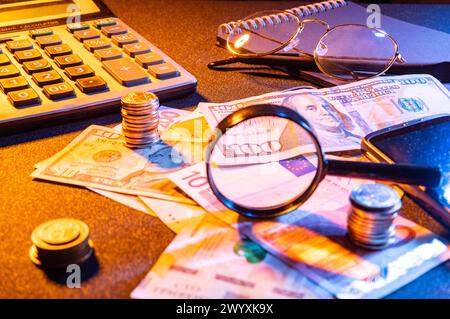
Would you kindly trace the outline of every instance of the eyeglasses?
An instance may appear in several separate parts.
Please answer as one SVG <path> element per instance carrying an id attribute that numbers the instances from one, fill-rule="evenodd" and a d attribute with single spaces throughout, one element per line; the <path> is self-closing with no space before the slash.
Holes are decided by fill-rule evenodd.
<path id="1" fill-rule="evenodd" d="M 364 79 L 382 74 L 388 70 L 395 62 L 404 63 L 404 59 L 400 55 L 396 41 L 384 31 L 376 28 L 370 28 L 365 25 L 351 24 L 338 25 L 332 28 L 325 22 L 317 19 L 307 19 L 300 21 L 296 15 L 287 11 L 264 11 L 256 13 L 236 22 L 227 32 L 226 47 L 234 56 L 228 59 L 212 62 L 207 66 L 212 69 L 217 69 L 221 66 L 239 62 L 247 64 L 277 66 L 294 66 L 304 70 L 319 70 L 332 77 L 342 80 L 351 81 Z"/>

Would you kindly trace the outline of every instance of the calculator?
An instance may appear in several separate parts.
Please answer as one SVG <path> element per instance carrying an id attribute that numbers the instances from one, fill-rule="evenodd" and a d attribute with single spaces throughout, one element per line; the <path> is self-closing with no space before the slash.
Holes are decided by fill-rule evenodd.
<path id="1" fill-rule="evenodd" d="M 161 100 L 172 99 L 195 91 L 197 81 L 192 75 L 163 52 L 118 18 L 99 0 L 2 0 L 0 6 L 0 132 L 3 135 L 38 127 L 45 127 L 57 122 L 74 120 L 101 113 L 117 110 L 122 96 L 133 91 L 149 91 L 155 93 Z"/>

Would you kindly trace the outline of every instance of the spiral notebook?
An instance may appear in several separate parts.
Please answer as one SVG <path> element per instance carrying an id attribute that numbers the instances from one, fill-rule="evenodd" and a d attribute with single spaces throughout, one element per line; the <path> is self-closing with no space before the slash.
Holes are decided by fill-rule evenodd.
<path id="1" fill-rule="evenodd" d="M 381 15 L 381 28 L 389 34 L 397 41 L 401 55 L 405 58 L 407 67 L 404 73 L 428 73 L 433 75 L 443 82 L 450 82 L 450 34 L 399 20 L 385 15 Z M 348 1 L 340 0 L 330 0 L 301 6 L 285 10 L 295 14 L 301 19 L 308 17 L 326 21 L 332 27 L 341 24 L 366 24 L 371 12 L 367 12 L 365 7 Z M 337 85 L 344 83 L 329 77 L 321 73 L 289 69 L 285 69 L 288 73 L 294 74 L 314 83 L 324 86 Z M 229 33 L 236 23 L 232 21 L 219 26 L 217 33 L 218 45 L 224 46 Z M 316 36 L 309 39 L 306 36 L 298 46 L 299 49 L 307 50 L 316 44 L 310 42 L 316 41 Z M 258 23 L 257 19 L 248 25 L 251 27 Z M 267 16 L 261 18 L 271 19 Z"/>

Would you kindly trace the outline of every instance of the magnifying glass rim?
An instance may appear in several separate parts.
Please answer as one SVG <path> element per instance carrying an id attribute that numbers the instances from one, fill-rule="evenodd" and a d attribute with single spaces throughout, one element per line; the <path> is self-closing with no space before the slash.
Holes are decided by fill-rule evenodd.
<path id="1" fill-rule="evenodd" d="M 307 120 L 298 113 L 286 107 L 272 104 L 259 104 L 246 107 L 238 110 L 224 118 L 217 126 L 215 130 L 215 134 L 212 135 L 205 155 L 207 179 L 213 192 L 220 201 L 227 207 L 247 217 L 256 218 L 268 218 L 277 216 L 288 213 L 295 209 L 307 199 L 311 196 L 324 176 L 325 164 L 324 156 L 319 142 Z M 233 127 L 246 120 L 263 116 L 274 116 L 291 120 L 302 127 L 310 136 L 317 151 L 318 161 L 317 170 L 312 183 L 307 190 L 295 199 L 288 203 L 276 208 L 266 209 L 260 209 L 248 208 L 232 201 L 221 193 L 217 187 L 212 177 L 210 159 L 215 146 L 226 130 Z"/>

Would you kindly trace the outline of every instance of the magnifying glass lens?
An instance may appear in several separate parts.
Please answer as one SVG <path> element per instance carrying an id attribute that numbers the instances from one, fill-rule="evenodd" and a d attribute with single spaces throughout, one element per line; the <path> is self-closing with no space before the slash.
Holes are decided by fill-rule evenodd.
<path id="1" fill-rule="evenodd" d="M 260 116 L 245 120 L 237 125 L 227 129 L 218 139 L 211 151 L 209 176 L 218 191 L 226 201 L 254 211 L 254 215 L 262 214 L 265 210 L 276 209 L 295 201 L 307 191 L 317 178 L 318 159 L 316 145 L 310 133 L 300 125 L 290 120 L 275 116 Z"/>

